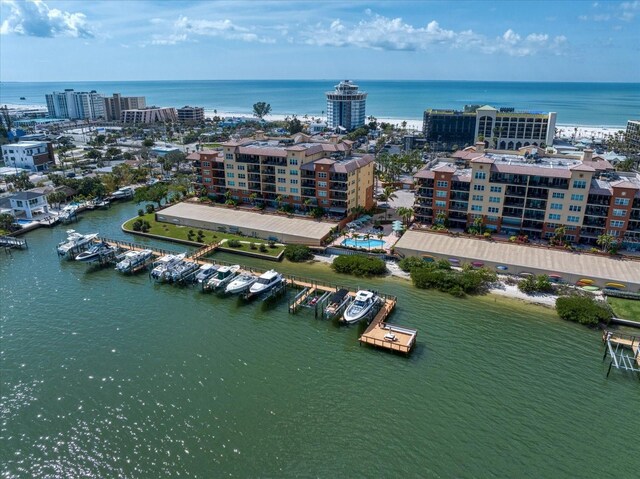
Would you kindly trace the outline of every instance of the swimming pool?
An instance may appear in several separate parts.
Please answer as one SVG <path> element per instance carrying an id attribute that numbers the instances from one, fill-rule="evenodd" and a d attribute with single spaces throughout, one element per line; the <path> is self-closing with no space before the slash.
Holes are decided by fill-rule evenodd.
<path id="1" fill-rule="evenodd" d="M 343 240 L 341 244 L 348 247 L 355 247 L 371 249 L 383 249 L 386 243 L 382 240 L 375 239 L 371 239 L 367 240 L 360 237 L 361 238 L 355 239 L 351 238 Z"/>
<path id="2" fill-rule="evenodd" d="M 17 219 L 16 222 L 17 223 L 21 225 L 30 225 L 33 221 L 34 220 L 22 219 Z"/>

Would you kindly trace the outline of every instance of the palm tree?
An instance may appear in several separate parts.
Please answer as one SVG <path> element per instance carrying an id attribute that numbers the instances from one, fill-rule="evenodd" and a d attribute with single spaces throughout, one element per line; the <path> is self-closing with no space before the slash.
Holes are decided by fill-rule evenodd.
<path id="1" fill-rule="evenodd" d="M 310 209 L 310 204 L 311 206 L 312 202 L 310 198 L 306 198 L 303 203 L 305 207 L 305 212 L 307 212 L 308 213 Z"/>
<path id="2" fill-rule="evenodd" d="M 396 210 L 396 213 L 402 218 L 403 218 L 405 224 L 408 228 L 410 220 L 414 213 L 414 209 L 405 207 L 401 207 Z"/>
<path id="3" fill-rule="evenodd" d="M 597 237 L 596 243 L 600 246 L 601 246 L 601 250 L 604 252 L 610 250 L 612 245 L 613 245 L 615 238 L 611 235 L 606 234 L 602 234 Z"/>
<path id="4" fill-rule="evenodd" d="M 282 195 L 278 195 L 275 200 L 276 201 L 277 209 L 280 209 L 281 202 L 283 201 L 283 197 Z"/>
<path id="5" fill-rule="evenodd" d="M 249 198 L 251 202 L 252 206 L 255 206 L 256 201 L 258 196 L 257 193 L 254 192 L 249 195 Z"/>
<path id="6" fill-rule="evenodd" d="M 364 236 L 364 238 L 367 242 L 368 250 L 370 251 L 371 248 L 370 243 L 371 234 L 369 233 L 365 233 Z"/>

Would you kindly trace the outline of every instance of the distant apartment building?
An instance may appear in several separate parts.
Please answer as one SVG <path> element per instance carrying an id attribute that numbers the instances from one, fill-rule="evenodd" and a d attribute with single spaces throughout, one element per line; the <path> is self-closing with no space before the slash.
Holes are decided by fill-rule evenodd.
<path id="1" fill-rule="evenodd" d="M 54 92 L 45 96 L 49 117 L 54 118 L 60 118 L 76 120 L 92 120 L 105 118 L 105 104 L 103 96 L 95 91 L 87 92 L 77 92 L 72 89 L 66 89 L 62 92 Z"/>
<path id="2" fill-rule="evenodd" d="M 497 109 L 488 105 L 476 108 L 467 108 L 463 111 L 433 109 L 425 110 L 423 118 L 423 132 L 428 142 L 438 142 L 445 148 L 450 148 L 454 145 L 461 147 L 472 145 L 482 137 L 485 145 L 502 150 L 512 150 L 531 145 L 535 146 L 552 145 L 555 134 L 556 112 L 517 111 L 513 108 L 503 108 Z"/>
<path id="3" fill-rule="evenodd" d="M 2 145 L 2 156 L 6 166 L 28 169 L 34 172 L 41 171 L 47 171 L 50 165 L 55 164 L 53 148 L 51 142 L 24 141 L 19 143 L 9 144 Z"/>
<path id="4" fill-rule="evenodd" d="M 352 130 L 364 125 L 366 117 L 366 103 L 367 93 L 359 91 L 359 86 L 348 80 L 344 80 L 335 86 L 335 91 L 326 92 L 327 104 L 327 123 L 329 128 L 334 129 L 343 128 L 348 131 Z"/>
<path id="5" fill-rule="evenodd" d="M 626 140 L 633 146 L 640 148 L 640 120 L 629 120 L 627 124 L 626 133 Z"/>
<path id="6" fill-rule="evenodd" d="M 151 108 L 139 109 L 123 110 L 121 113 L 121 122 L 128 124 L 147 124 L 159 122 L 173 122 L 177 121 L 177 114 L 176 109 L 171 107 L 169 108 L 164 107 L 160 108 L 156 107 L 149 107 Z"/>
<path id="7" fill-rule="evenodd" d="M 186 106 L 177 109 L 178 121 L 184 123 L 196 123 L 203 122 L 205 117 L 203 107 L 197 107 Z"/>
<path id="8" fill-rule="evenodd" d="M 350 142 L 313 142 L 303 141 L 296 143 L 292 140 L 243 139 L 224 143 L 222 152 L 208 150 L 192 153 L 188 158 L 193 160 L 198 176 L 198 183 L 205 187 L 210 195 L 221 195 L 228 191 L 234 199 L 247 203 L 257 200 L 266 202 L 271 205 L 288 204 L 295 208 L 321 207 L 331 214 L 345 215 L 357 207 L 371 208 L 374 203 L 374 161 L 372 155 L 352 155 Z"/>
<path id="9" fill-rule="evenodd" d="M 146 106 L 146 97 L 139 97 L 123 96 L 119 93 L 115 93 L 110 97 L 104 97 L 105 109 L 105 119 L 112 121 L 120 121 L 122 116 L 122 111 L 129 110 L 144 109 Z"/>
<path id="10" fill-rule="evenodd" d="M 615 172 L 610 163 L 597 156 L 590 150 L 585 150 L 582 158 L 538 157 L 532 148 L 526 155 L 484 151 L 483 145 L 453 154 L 455 163 L 441 162 L 432 167 L 421 170 L 415 176 L 417 191 L 414 209 L 416 221 L 425 225 L 447 222 L 450 228 L 467 229 L 479 217 L 488 230 L 507 235 L 526 235 L 532 238 L 551 238 L 558 227 L 565 227 L 567 240 L 594 245 L 601 234 L 609 234 L 620 240 L 625 248 L 640 250 L 640 174 Z"/>

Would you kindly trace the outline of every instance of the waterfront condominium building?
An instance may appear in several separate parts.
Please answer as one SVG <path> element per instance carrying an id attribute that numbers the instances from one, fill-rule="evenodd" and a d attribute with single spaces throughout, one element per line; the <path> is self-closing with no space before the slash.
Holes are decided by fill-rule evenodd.
<path id="1" fill-rule="evenodd" d="M 2 146 L 2 157 L 6 165 L 11 167 L 28 169 L 34 172 L 39 171 L 45 171 L 49 169 L 49 166 L 55 164 L 53 146 L 50 142 L 23 141 L 18 143 L 8 144 Z"/>
<path id="2" fill-rule="evenodd" d="M 352 155 L 350 141 L 342 141 L 338 143 L 284 140 L 268 140 L 263 138 L 231 141 L 222 144 L 223 152 L 206 150 L 190 154 L 188 158 L 192 160 L 197 172 L 198 183 L 205 187 L 211 196 L 220 196 L 229 191 L 233 199 L 247 203 L 263 201 L 270 205 L 289 204 L 296 209 L 306 209 L 314 207 L 321 207 L 331 214 L 343 216 L 357 207 L 371 208 L 374 203 L 374 161 L 372 155 Z"/>
<path id="3" fill-rule="evenodd" d="M 203 107 L 197 107 L 186 106 L 177 109 L 178 121 L 185 123 L 198 123 L 204 121 L 205 116 Z"/>
<path id="4" fill-rule="evenodd" d="M 633 146 L 640 149 L 640 120 L 629 120 L 627 124 L 626 133 L 626 140 Z"/>
<path id="5" fill-rule="evenodd" d="M 72 89 L 66 89 L 62 92 L 55 92 L 45 95 L 48 113 L 51 118 L 55 118 L 91 120 L 105 118 L 105 105 L 103 96 L 94 91 L 88 92 L 77 92 Z"/>
<path id="6" fill-rule="evenodd" d="M 418 172 L 415 176 L 417 191 L 414 209 L 416 222 L 427 225 L 446 222 L 451 229 L 466 229 L 479 217 L 488 230 L 507 235 L 526 235 L 532 238 L 550 238 L 557 227 L 564 226 L 569 241 L 595 245 L 599 235 L 608 234 L 618 238 L 626 249 L 640 249 L 640 174 L 616 172 L 608 161 L 593 155 L 592 150 L 585 150 L 581 159 L 574 157 L 540 157 L 532 147 L 524 154 L 485 151 L 483 144 L 453 155 L 454 163 L 442 162 Z"/>
<path id="7" fill-rule="evenodd" d="M 112 121 L 121 121 L 122 111 L 126 110 L 143 109 L 146 107 L 146 97 L 137 97 L 123 96 L 119 93 L 115 93 L 110 97 L 104 97 L 105 107 L 105 119 Z"/>
<path id="8" fill-rule="evenodd" d="M 149 107 L 151 108 L 139 109 L 123 110 L 121 113 L 121 122 L 129 124 L 147 124 L 159 122 L 173 122 L 177 121 L 177 113 L 175 108 L 171 107 Z"/>
<path id="9" fill-rule="evenodd" d="M 516 111 L 512 108 L 503 108 L 497 109 L 488 105 L 480 107 L 474 108 L 465 107 L 465 111 L 432 109 L 424 111 L 423 124 L 423 132 L 428 142 L 437 142 L 442 143 L 444 148 L 450 148 L 454 145 L 462 146 L 475 144 L 481 136 L 486 146 L 502 150 L 512 150 L 531 145 L 535 146 L 552 145 L 555 134 L 556 112 L 547 113 L 532 111 Z"/>
<path id="10" fill-rule="evenodd" d="M 327 102 L 327 123 L 329 128 L 334 129 L 343 128 L 349 131 L 364 125 L 366 116 L 365 112 L 367 93 L 359 91 L 359 87 L 348 80 L 344 80 L 335 86 L 335 91 L 326 92 Z"/>

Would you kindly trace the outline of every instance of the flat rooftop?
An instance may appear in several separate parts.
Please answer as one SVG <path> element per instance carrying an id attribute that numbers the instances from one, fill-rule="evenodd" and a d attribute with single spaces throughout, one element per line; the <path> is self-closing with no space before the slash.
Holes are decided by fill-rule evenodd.
<path id="1" fill-rule="evenodd" d="M 573 283 L 581 278 L 590 278 L 602 282 L 617 281 L 640 288 L 640 261 L 624 260 L 603 256 L 579 254 L 540 247 L 534 247 L 466 238 L 453 238 L 448 235 L 408 230 L 395 245 L 396 250 L 403 250 L 409 254 L 424 254 L 431 253 L 446 258 L 457 258 L 464 262 L 478 261 L 493 265 L 509 265 L 508 273 L 515 273 L 536 270 L 542 272 L 557 273 Z"/>
<path id="2" fill-rule="evenodd" d="M 158 217 L 170 217 L 203 222 L 230 227 L 236 227 L 243 231 L 256 231 L 269 232 L 276 236 L 286 238 L 293 235 L 300 238 L 308 238 L 311 244 L 319 243 L 322 238 L 326 237 L 337 223 L 308 219 L 290 218 L 282 215 L 266 214 L 225 207 L 219 207 L 183 202 L 157 212 Z M 167 219 L 163 221 L 171 221 Z"/>

